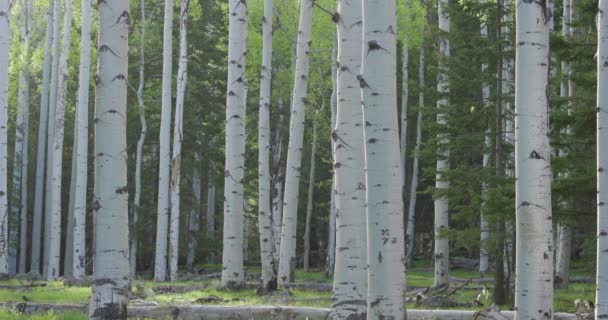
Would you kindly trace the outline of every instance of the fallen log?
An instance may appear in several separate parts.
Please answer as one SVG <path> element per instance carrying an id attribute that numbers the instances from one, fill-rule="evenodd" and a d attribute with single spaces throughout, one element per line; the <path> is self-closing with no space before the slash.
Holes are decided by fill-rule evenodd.
<path id="1" fill-rule="evenodd" d="M 282 286 L 287 289 L 311 290 L 318 291 L 332 291 L 333 287 L 333 285 L 332 284 L 322 283 L 286 283 Z"/>
<path id="2" fill-rule="evenodd" d="M 2 302 L 0 305 L 0 309 L 4 309 L 15 310 L 21 313 L 29 314 L 38 313 L 46 313 L 52 311 L 57 313 L 72 312 L 77 312 L 88 313 L 88 304 L 54 304 L 36 303 L 14 302 Z"/>
<path id="3" fill-rule="evenodd" d="M 0 285 L 0 289 L 11 290 L 19 291 L 22 290 L 31 290 L 32 288 L 43 287 L 44 287 L 48 284 L 44 283 L 40 283 L 38 284 L 16 285 Z"/>

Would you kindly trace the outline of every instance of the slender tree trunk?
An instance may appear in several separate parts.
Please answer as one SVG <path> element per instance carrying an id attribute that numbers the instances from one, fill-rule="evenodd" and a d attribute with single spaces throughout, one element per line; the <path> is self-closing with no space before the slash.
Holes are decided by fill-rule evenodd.
<path id="1" fill-rule="evenodd" d="M 192 179 L 192 190 L 194 198 L 188 221 L 188 250 L 186 266 L 187 270 L 193 271 L 196 258 L 196 254 L 198 249 L 198 234 L 200 231 L 201 198 L 201 178 L 199 166 L 201 159 L 200 149 L 201 145 L 201 141 L 200 132 L 197 132 L 196 145 L 196 149 L 194 154 L 195 160 Z"/>
<path id="2" fill-rule="evenodd" d="M 434 223 L 435 233 L 434 254 L 435 270 L 434 285 L 441 285 L 449 282 L 449 240 L 443 233 L 449 229 L 449 217 L 448 200 L 445 195 L 436 195 L 434 201 L 435 219 Z M 444 127 L 447 123 L 445 109 L 448 104 L 448 100 L 446 96 L 449 92 L 448 76 L 446 71 L 447 65 L 446 61 L 450 55 L 450 46 L 449 41 L 445 35 L 450 32 L 450 16 L 448 10 L 449 0 L 440 0 L 438 4 L 439 28 L 439 58 L 437 91 L 440 96 L 437 102 L 438 113 L 437 116 L 437 124 Z M 440 192 L 445 192 L 449 187 L 449 182 L 443 175 L 445 171 L 449 169 L 449 151 L 447 150 L 449 143 L 448 139 L 445 133 L 439 133 L 440 143 L 436 168 L 437 169 L 435 185 L 436 190 Z"/>
<path id="3" fill-rule="evenodd" d="M 73 260 L 74 224 L 74 210 L 76 186 L 76 172 L 77 144 L 78 128 L 77 123 L 78 119 L 78 115 L 76 114 L 73 136 L 74 136 L 74 142 L 72 150 L 70 182 L 69 200 L 68 207 L 66 231 L 64 256 L 63 263 L 63 276 L 70 278 L 72 277 Z M 75 112 L 78 113 L 78 108 Z"/>
<path id="4" fill-rule="evenodd" d="M 51 202 L 52 213 L 50 221 L 49 251 L 48 272 L 46 278 L 48 280 L 53 280 L 59 277 L 59 273 L 61 246 L 61 214 L 62 210 L 61 203 L 62 178 L 63 146 L 64 133 L 65 111 L 67 100 L 67 86 L 68 72 L 67 67 L 70 48 L 72 13 L 72 0 L 66 0 L 63 31 L 62 48 L 59 64 L 59 78 L 55 119 L 54 145 L 52 151 L 53 160 L 52 173 L 52 188 L 51 192 L 52 204 Z"/>
<path id="5" fill-rule="evenodd" d="M 368 248 L 368 278 L 367 315 L 368 319 L 405 319 L 405 264 L 402 185 L 403 187 L 399 149 L 394 147 L 399 144 L 396 78 L 396 43 L 394 31 L 396 27 L 396 9 L 395 0 L 363 0 L 363 34 L 362 71 L 359 80 L 362 92 L 366 174 L 366 197 Z"/>
<path id="6" fill-rule="evenodd" d="M 244 196 L 244 207 L 243 230 L 243 248 L 242 246 L 243 254 L 243 260 L 245 263 L 248 259 L 249 243 L 249 226 L 251 209 L 248 198 Z"/>
<path id="7" fill-rule="evenodd" d="M 78 130 L 77 141 L 76 172 L 76 192 L 74 204 L 73 255 L 73 261 L 72 276 L 76 279 L 82 279 L 85 275 L 86 269 L 86 241 L 87 189 L 88 131 L 89 82 L 90 70 L 90 56 L 91 36 L 90 31 L 91 17 L 91 0 L 82 0 L 81 51 L 81 58 L 79 74 L 79 87 L 77 117 L 77 126 Z"/>
<path id="8" fill-rule="evenodd" d="M 258 136 L 259 156 L 258 165 L 259 178 L 258 192 L 259 196 L 258 205 L 258 220 L 260 240 L 260 254 L 262 269 L 262 288 L 269 291 L 269 284 L 274 277 L 274 268 L 272 232 L 271 187 L 270 162 L 270 150 L 271 148 L 270 137 L 271 132 L 270 125 L 271 89 L 272 81 L 272 55 L 273 51 L 272 44 L 273 22 L 273 0 L 264 0 L 264 15 L 262 19 L 262 37 L 263 45 L 261 74 L 260 75 L 260 92 L 259 113 Z"/>
<path id="9" fill-rule="evenodd" d="M 99 48 L 106 48 L 98 52 L 98 66 L 96 80 L 96 100 L 95 121 L 95 192 L 93 207 L 95 211 L 94 220 L 94 233 L 95 253 L 92 296 L 89 311 L 89 319 L 127 319 L 128 294 L 131 288 L 129 264 L 129 241 L 126 135 L 127 94 L 129 15 L 129 2 L 121 0 L 106 0 L 99 3 Z"/>
<path id="10" fill-rule="evenodd" d="M 27 235 L 28 223 L 27 219 L 28 207 L 28 169 L 29 147 L 29 102 L 30 76 L 28 67 L 31 61 L 30 40 L 30 31 L 32 24 L 32 5 L 30 0 L 25 0 L 21 2 L 24 21 L 22 27 L 22 42 L 24 50 L 25 67 L 20 71 L 19 100 L 18 104 L 23 106 L 22 142 L 23 148 L 21 162 L 21 182 L 20 229 L 19 233 L 20 237 L 19 261 L 18 272 L 22 274 L 26 272 L 27 244 Z"/>
<path id="11" fill-rule="evenodd" d="M 187 77 L 187 65 L 188 61 L 187 40 L 189 0 L 182 0 L 181 4 L 180 23 L 180 45 L 179 62 L 177 78 L 177 91 L 173 143 L 171 186 L 171 213 L 169 242 L 170 246 L 169 251 L 169 275 L 170 281 L 177 281 L 178 264 L 179 234 L 180 200 L 181 160 L 181 146 L 183 138 L 183 114 Z"/>
<path id="12" fill-rule="evenodd" d="M 340 66 L 337 76 L 336 89 L 337 106 L 335 123 L 332 134 L 336 211 L 336 251 L 333 290 L 332 319 L 362 319 L 366 317 L 367 306 L 367 237 L 363 236 L 367 233 L 365 204 L 366 194 L 364 137 L 363 122 L 363 110 L 361 106 L 361 89 L 358 77 L 361 71 L 362 61 L 361 45 L 363 40 L 362 26 L 362 0 L 340 0 L 338 6 L 340 20 L 336 22 L 338 43 L 336 64 Z"/>
<path id="13" fill-rule="evenodd" d="M 309 176 L 309 184 L 307 198 L 307 206 L 305 227 L 304 242 L 304 271 L 308 272 L 310 268 L 309 260 L 310 258 L 310 236 L 311 222 L 313 210 L 314 191 L 315 169 L 316 155 L 317 133 L 317 126 L 316 113 L 313 122 L 313 139 L 311 145 L 310 169 Z"/>
<path id="14" fill-rule="evenodd" d="M 49 107 L 49 87 L 51 68 L 51 48 L 53 37 L 53 23 L 54 19 L 53 12 L 53 0 L 50 0 L 46 16 L 46 28 L 44 54 L 43 77 L 42 83 L 40 115 L 39 121 L 37 155 L 36 176 L 33 223 L 32 230 L 30 272 L 40 273 L 41 240 L 42 218 L 43 204 L 45 193 L 43 192 L 45 177 L 45 164 L 46 150 L 47 126 Z"/>
<path id="15" fill-rule="evenodd" d="M 170 204 L 170 157 L 171 149 L 170 144 L 171 108 L 172 72 L 172 35 L 174 0 L 165 0 L 164 24 L 163 39 L 163 61 L 162 84 L 160 141 L 159 182 L 159 187 L 158 196 L 156 246 L 155 259 L 155 268 L 154 279 L 158 282 L 165 281 L 167 276 L 167 245 Z"/>
<path id="16" fill-rule="evenodd" d="M 46 194 L 45 199 L 44 235 L 43 272 L 43 276 L 47 278 L 48 272 L 48 265 L 50 252 L 49 249 L 50 243 L 52 208 L 52 199 L 53 155 L 56 114 L 59 74 L 60 48 L 61 44 L 60 40 L 61 34 L 61 0 L 55 0 L 53 10 L 53 30 L 51 79 L 49 105 L 47 143 L 47 161 L 46 165 L 47 169 L 45 190 Z"/>
<path id="17" fill-rule="evenodd" d="M 597 64 L 597 176 L 597 240 L 596 283 L 595 314 L 596 319 L 602 319 L 608 317 L 608 275 L 605 271 L 608 267 L 608 205 L 608 173 L 605 168 L 608 168 L 608 150 L 605 149 L 608 145 L 608 126 L 608 90 L 604 90 L 608 85 L 608 0 L 600 0 L 598 14 L 598 41 Z M 0 107 L 2 100 L 0 97 Z M 0 180 L 2 175 L 0 170 Z"/>
<path id="18" fill-rule="evenodd" d="M 419 106 L 416 130 L 416 143 L 413 162 L 412 178 L 411 182 L 409 204 L 407 221 L 406 240 L 406 266 L 412 266 L 413 262 L 415 231 L 415 211 L 417 199 L 417 195 L 419 168 L 419 155 L 422 142 L 422 126 L 424 103 L 425 73 L 425 52 L 424 47 L 422 44 L 420 48 L 419 75 Z M 421 35 L 424 36 L 424 30 Z"/>
<path id="19" fill-rule="evenodd" d="M 0 223 L 0 279 L 7 279 L 9 274 L 8 259 L 8 217 L 9 213 L 7 181 L 8 175 L 7 165 L 8 153 L 7 129 L 8 123 L 8 105 L 9 65 L 10 41 L 11 36 L 10 29 L 10 18 L 11 2 L 8 0 L 0 0 L 0 98 Z"/>
<path id="20" fill-rule="evenodd" d="M 550 319 L 553 312 L 553 244 L 551 202 L 551 182 L 550 149 L 548 138 L 548 96 L 549 34 L 546 2 L 522 2 L 516 2 L 516 53 L 515 114 L 516 126 L 515 130 L 516 186 L 516 223 L 517 227 L 516 260 L 516 288 L 515 303 L 517 319 L 528 319 L 535 318 Z"/>
<path id="21" fill-rule="evenodd" d="M 243 201 L 243 191 L 245 140 L 244 134 L 246 99 L 245 60 L 247 32 L 247 6 L 245 2 L 238 0 L 229 0 L 230 11 L 229 24 L 228 56 L 229 60 L 228 71 L 228 86 L 226 120 L 226 153 L 224 199 L 223 257 L 222 286 L 227 287 L 241 286 L 244 282 L 243 257 L 243 218 L 244 214 Z"/>
<path id="22" fill-rule="evenodd" d="M 278 122 L 274 129 L 271 148 L 272 152 L 271 174 L 271 185 L 272 189 L 271 194 L 271 206 L 272 212 L 271 219 L 272 223 L 273 251 L 273 262 L 274 274 L 277 275 L 278 267 L 280 246 L 280 242 L 282 222 L 283 196 L 283 163 L 282 159 L 283 149 L 283 133 L 285 117 L 284 116 L 284 106 L 282 98 L 279 97 L 277 105 Z"/>
<path id="23" fill-rule="evenodd" d="M 332 183 L 330 201 L 329 226 L 327 257 L 326 275 L 333 278 L 335 266 L 336 240 L 336 191 L 335 168 L 332 173 Z M 334 129 L 336 125 L 337 107 L 337 53 L 338 49 L 337 32 L 337 27 L 334 31 L 334 35 L 332 53 L 332 80 L 331 109 L 331 128 Z M 334 143 L 333 139 L 331 141 L 332 155 L 332 159 L 335 163 Z"/>
<path id="24" fill-rule="evenodd" d="M 480 218 L 480 257 L 479 272 L 483 275 L 489 271 L 489 258 L 488 243 L 490 232 L 489 223 L 485 217 L 486 209 L 486 204 L 487 194 L 489 186 L 487 181 L 482 182 L 482 198 L 483 200 Z M 484 150 L 482 162 L 482 168 L 487 169 L 490 160 L 492 144 L 491 143 L 491 130 L 490 121 L 486 121 L 486 129 L 484 143 Z M 484 80 L 482 83 L 482 99 L 484 108 L 490 115 L 490 86 L 488 81 Z M 488 27 L 486 21 L 487 17 L 483 16 L 481 26 L 481 35 L 487 42 L 488 34 Z M 489 78 L 488 71 L 488 63 L 484 61 L 482 64 L 482 77 Z"/>
<path id="25" fill-rule="evenodd" d="M 407 36 L 404 40 L 402 61 L 403 59 L 402 72 L 402 87 L 401 122 L 400 140 L 401 156 L 402 180 L 405 186 L 407 159 L 408 119 L 408 109 L 409 87 L 409 71 L 408 67 L 409 59 L 409 50 Z M 406 0 L 406 8 L 409 15 L 409 0 Z"/>
<path id="26" fill-rule="evenodd" d="M 137 92 L 138 110 L 141 128 L 137 145 L 135 169 L 135 190 L 134 201 L 133 220 L 130 241 L 130 265 L 132 278 L 135 276 L 137 269 L 137 256 L 139 244 L 139 232 L 138 224 L 141 205 L 141 179 L 143 156 L 143 150 L 147 134 L 147 126 L 145 110 L 144 90 L 145 82 L 145 51 L 146 31 L 145 0 L 141 0 L 141 23 L 140 46 L 139 83 Z"/>
<path id="27" fill-rule="evenodd" d="M 556 288 L 567 288 L 569 284 L 569 274 L 571 253 L 572 235 L 572 231 L 571 227 L 562 222 L 557 224 L 558 232 L 556 262 L 556 271 L 555 284 Z M 569 99 L 573 96 L 574 87 L 572 79 L 572 73 L 568 62 L 565 60 L 561 61 L 562 76 L 568 78 L 560 81 L 560 97 L 564 99 L 568 99 L 567 108 L 568 115 L 571 116 L 572 112 L 572 101 Z M 571 22 L 574 13 L 570 0 L 563 0 L 562 38 L 567 41 L 571 33 Z M 567 136 L 571 136 L 571 129 L 568 124 L 563 133 Z M 561 156 L 567 156 L 568 152 L 567 147 L 559 151 Z M 569 176 L 569 172 L 563 172 L 564 179 Z M 564 206 L 572 205 L 565 201 Z"/>
<path id="28" fill-rule="evenodd" d="M 308 102 L 307 98 L 309 66 L 309 56 L 311 41 L 313 0 L 301 0 L 300 5 L 299 30 L 298 29 L 295 71 L 294 90 L 293 90 L 288 149 L 284 196 L 281 237 L 278 279 L 279 285 L 289 282 L 294 278 L 293 271 L 295 264 L 297 217 L 298 201 L 304 131 L 305 110 Z"/>

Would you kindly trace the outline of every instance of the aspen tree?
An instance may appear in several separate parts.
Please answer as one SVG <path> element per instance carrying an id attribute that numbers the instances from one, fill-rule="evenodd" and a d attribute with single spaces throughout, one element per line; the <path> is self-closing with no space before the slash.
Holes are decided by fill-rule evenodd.
<path id="1" fill-rule="evenodd" d="M 11 32 L 10 31 L 10 20 L 11 2 L 8 0 L 0 0 L 0 279 L 7 279 L 9 274 L 8 261 L 8 219 L 9 211 L 7 181 L 8 175 L 7 165 L 8 153 L 7 129 L 8 125 L 8 110 L 9 60 Z"/>
<path id="2" fill-rule="evenodd" d="M 247 25 L 247 7 L 246 2 L 239 0 L 229 0 L 229 15 L 228 62 L 228 78 L 226 120 L 226 155 L 224 193 L 224 213 L 222 269 L 222 287 L 240 287 L 244 282 L 243 251 L 243 226 L 244 212 L 243 191 L 245 140 L 244 132 L 247 86 L 245 76 Z"/>
<path id="3" fill-rule="evenodd" d="M 258 136 L 259 153 L 258 166 L 259 181 L 258 190 L 259 197 L 258 206 L 258 217 L 261 265 L 262 265 L 262 288 L 268 291 L 270 282 L 274 276 L 274 261 L 273 256 L 271 194 L 270 155 L 271 144 L 270 141 L 270 110 L 271 104 L 272 64 L 273 0 L 264 0 L 264 15 L 262 19 L 262 64 L 260 74 L 260 92 L 259 113 Z"/>
<path id="4" fill-rule="evenodd" d="M 305 121 L 305 111 L 308 101 L 307 97 L 309 68 L 309 59 L 311 39 L 313 0 L 300 0 L 300 9 L 299 26 L 297 40 L 294 87 L 293 91 L 290 124 L 284 196 L 282 223 L 278 278 L 279 285 L 290 282 L 294 277 L 293 270 L 295 266 L 297 214 L 299 189 Z"/>
<path id="5" fill-rule="evenodd" d="M 118 319 L 127 319 L 128 294 L 131 288 L 129 264 L 127 161 L 126 129 L 128 68 L 129 2 L 121 0 L 106 0 L 99 3 L 99 16 L 98 65 L 96 77 L 95 113 L 95 147 L 94 200 L 93 204 L 94 216 L 94 267 L 92 295 L 89 310 L 89 319 L 103 320 Z"/>
<path id="6" fill-rule="evenodd" d="M 552 232 L 550 147 L 548 137 L 548 100 L 549 32 L 548 9 L 546 2 L 535 2 L 517 1 L 516 6 L 516 46 L 515 69 L 515 110 L 516 218 L 516 276 L 515 297 L 516 319 L 551 319 L 553 312 L 553 237 Z"/>
<path id="7" fill-rule="evenodd" d="M 170 145 L 171 108 L 172 72 L 172 36 L 174 0 L 165 0 L 163 39 L 163 60 L 162 83 L 161 112 L 161 117 L 159 146 L 160 150 L 159 167 L 159 183 L 157 217 L 157 224 L 156 241 L 154 279 L 158 282 L 166 280 L 167 272 L 167 244 L 170 207 L 170 154 L 171 150 Z"/>
<path id="8" fill-rule="evenodd" d="M 365 161 L 363 118 L 363 111 L 361 107 L 361 89 L 358 78 L 361 71 L 362 57 L 361 45 L 363 40 L 362 9 L 362 0 L 340 0 L 338 6 L 339 18 L 336 22 L 338 43 L 337 50 L 337 108 L 335 125 L 332 135 L 333 140 L 336 213 L 336 253 L 333 292 L 332 315 L 333 319 L 353 319 L 365 317 L 367 310 L 367 237 L 363 236 L 367 233 L 367 225 L 365 203 L 366 196 Z"/>
<path id="9" fill-rule="evenodd" d="M 31 247 L 30 272 L 40 273 L 41 240 L 42 218 L 44 196 L 45 166 L 47 129 L 47 125 L 49 109 L 49 88 L 51 73 L 51 55 L 53 35 L 53 22 L 55 18 L 53 12 L 54 3 L 53 0 L 49 0 L 46 16 L 46 26 L 44 51 L 43 74 L 41 94 L 40 102 L 41 101 L 39 122 L 37 151 L 35 192 Z"/>
<path id="10" fill-rule="evenodd" d="M 395 0 L 363 0 L 363 25 L 362 70 L 359 80 L 362 91 L 363 121 L 365 148 L 367 226 L 368 244 L 367 258 L 368 264 L 367 319 L 405 319 L 405 265 L 402 186 L 402 172 L 400 160 L 399 140 L 397 108 L 396 69 L 396 40 L 395 36 L 396 20 L 395 14 L 396 10 Z"/>
<path id="11" fill-rule="evenodd" d="M 597 186 L 597 252 L 596 269 L 597 269 L 596 280 L 595 317 L 599 319 L 608 318 L 608 275 L 606 271 L 608 268 L 608 205 L 608 173 L 605 168 L 608 168 L 608 152 L 606 148 L 608 144 L 608 123 L 608 82 L 608 0 L 600 0 L 599 5 L 597 26 L 598 34 L 597 73 Z"/>

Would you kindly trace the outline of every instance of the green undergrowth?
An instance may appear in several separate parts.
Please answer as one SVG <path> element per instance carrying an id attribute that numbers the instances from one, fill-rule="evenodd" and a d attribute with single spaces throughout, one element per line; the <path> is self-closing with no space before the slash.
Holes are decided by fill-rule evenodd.
<path id="1" fill-rule="evenodd" d="M 38 314 L 27 315 L 18 313 L 14 311 L 0 311 L 0 319 L 5 320 L 84 320 L 89 319 L 85 313 L 75 312 L 55 313 L 51 312 Z"/>
<path id="2" fill-rule="evenodd" d="M 143 299 L 150 301 L 154 301 L 162 305 L 180 305 L 203 304 L 241 306 L 246 305 L 304 306 L 326 308 L 330 306 L 331 291 L 320 291 L 290 290 L 290 294 L 277 294 L 269 296 L 259 296 L 254 289 L 227 290 L 220 288 L 219 278 L 202 281 L 182 281 L 174 283 L 158 283 L 150 281 L 141 281 L 135 280 L 133 284 L 134 290 L 141 283 L 145 288 Z M 28 288 L 24 290 L 0 289 L 0 302 L 24 302 L 70 304 L 79 304 L 88 303 L 91 295 L 91 287 L 66 287 L 61 281 L 47 282 L 45 287 Z M 461 303 L 471 304 L 467 306 L 459 306 L 454 309 L 469 310 L 479 310 L 492 305 L 492 284 L 469 283 L 466 290 L 457 290 L 449 297 Z M 555 295 L 554 308 L 556 312 L 576 312 L 575 302 L 577 299 L 594 301 L 595 290 L 593 284 L 574 283 L 567 289 L 555 289 Z M 428 262 L 414 264 L 414 268 L 407 273 L 407 284 L 410 289 L 414 287 L 427 287 L 433 285 L 433 271 L 428 268 Z M 0 319 L 81 319 L 80 314 L 48 314 L 29 318 L 9 312 L 3 311 L 0 315 Z M 326 277 L 325 272 L 304 272 L 300 269 L 296 273 L 296 282 L 307 283 L 332 283 L 331 279 Z M 152 287 L 167 285 L 199 286 L 203 289 L 182 293 L 157 294 L 152 291 Z M 450 270 L 450 276 L 465 279 L 482 277 L 479 273 L 473 270 Z M 574 264 L 573 275 L 591 277 L 595 274 L 586 265 L 578 265 Z M 23 284 L 17 280 L 0 281 L 0 285 L 7 285 L 18 286 Z M 259 272 L 259 268 L 249 266 L 247 272 L 252 274 Z M 408 308 L 425 308 L 412 302 L 407 302 Z M 218 265 L 208 265 L 205 270 L 212 270 L 217 270 Z M 505 310 L 511 309 L 513 305 L 505 305 L 501 308 Z M 483 276 L 492 278 L 493 274 L 487 274 Z M 472 305 L 475 300 L 481 304 Z"/>

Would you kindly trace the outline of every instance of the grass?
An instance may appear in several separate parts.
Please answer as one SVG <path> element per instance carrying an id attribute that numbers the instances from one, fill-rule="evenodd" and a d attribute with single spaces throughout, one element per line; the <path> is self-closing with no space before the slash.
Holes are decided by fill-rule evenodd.
<path id="1" fill-rule="evenodd" d="M 169 284 L 176 285 L 209 286 L 202 290 L 176 294 L 153 294 L 151 290 L 145 290 L 149 295 L 148 300 L 155 301 L 162 305 L 185 305 L 196 304 L 198 299 L 215 296 L 221 300 L 209 303 L 234 306 L 253 305 L 284 305 L 328 308 L 330 304 L 331 292 L 317 291 L 291 290 L 292 295 L 288 298 L 279 296 L 265 297 L 258 296 L 253 289 L 227 290 L 220 288 L 218 279 L 204 281 L 182 281 Z M 34 288 L 27 290 L 14 290 L 0 289 L 0 302 L 18 302 L 25 301 L 24 297 L 31 302 L 64 304 L 73 303 L 80 304 L 87 303 L 90 298 L 91 291 L 90 287 L 65 287 L 62 282 L 48 282 L 47 286 Z M 576 312 L 574 301 L 580 299 L 593 301 L 595 293 L 594 284 L 574 283 L 567 289 L 556 289 L 554 296 L 554 309 L 558 312 Z M 427 261 L 416 261 L 413 269 L 407 273 L 407 285 L 411 287 L 424 287 L 433 285 L 433 271 L 427 268 L 431 264 Z M 491 284 L 486 285 L 491 289 L 463 290 L 458 291 L 451 297 L 460 302 L 472 302 L 476 300 L 482 303 L 484 307 L 457 308 L 462 309 L 477 310 L 492 304 Z M 78 313 L 47 314 L 25 317 L 10 311 L 0 311 L 0 319 L 69 320 L 86 319 L 86 316 Z M 296 270 L 296 282 L 309 283 L 332 283 L 331 279 L 326 277 L 325 272 L 306 272 Z M 573 264 L 573 269 L 572 275 L 581 276 L 594 276 L 593 271 L 588 264 Z M 479 273 L 473 270 L 450 270 L 450 276 L 460 278 L 480 278 Z M 165 285 L 170 283 L 157 283 L 149 281 L 134 281 L 134 285 L 139 282 L 149 289 L 154 286 Z M 218 272 L 220 267 L 216 265 L 198 266 L 204 268 L 209 272 Z M 14 280 L 0 281 L 1 285 L 20 285 L 20 281 Z M 260 273 L 259 267 L 247 267 L 247 272 L 251 274 Z M 504 305 L 502 309 L 509 310 L 513 305 Z M 415 303 L 408 303 L 407 308 L 413 308 Z M 479 284 L 469 284 L 469 286 L 483 287 Z M 493 277 L 492 273 L 483 277 Z"/>
<path id="2" fill-rule="evenodd" d="M 87 320 L 88 316 L 83 313 L 75 312 L 55 313 L 51 312 L 40 314 L 28 315 L 20 314 L 14 311 L 8 311 L 4 310 L 0 312 L 0 319 L 5 320 Z"/>

